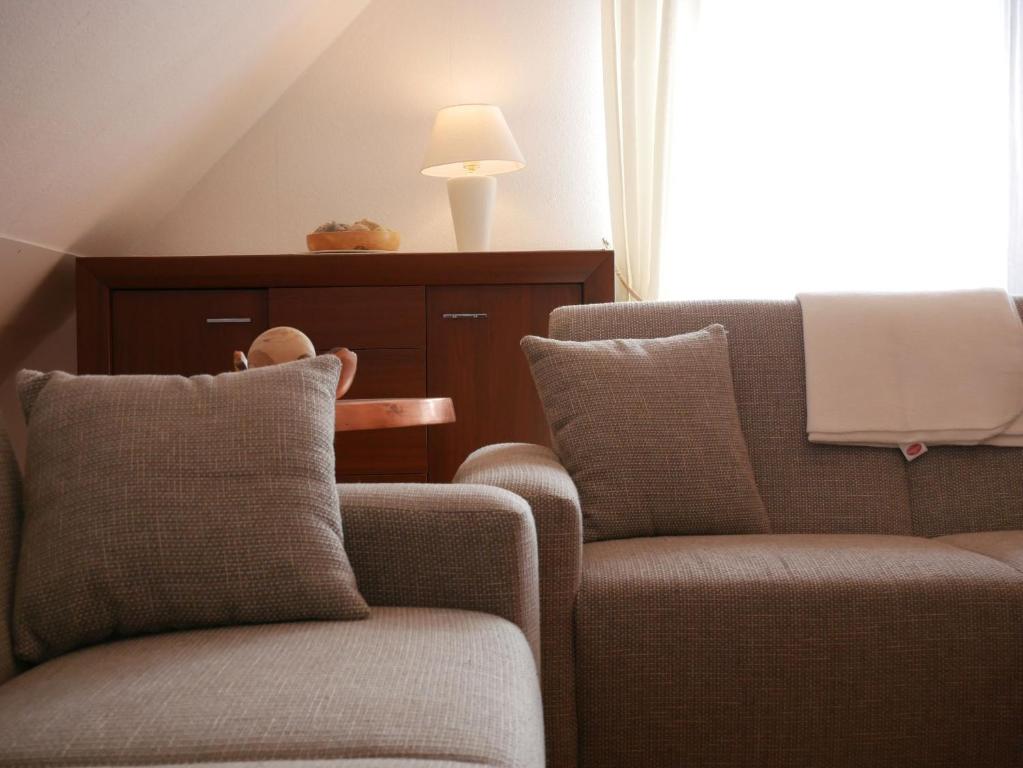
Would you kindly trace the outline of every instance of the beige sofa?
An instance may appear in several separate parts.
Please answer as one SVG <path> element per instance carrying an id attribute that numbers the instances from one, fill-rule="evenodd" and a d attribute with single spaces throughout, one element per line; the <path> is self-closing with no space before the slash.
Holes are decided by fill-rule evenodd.
<path id="1" fill-rule="evenodd" d="M 19 668 L 11 654 L 10 615 L 18 534 L 18 472 L 7 440 L 0 434 L 0 766 L 54 766 L 210 764 L 366 768 L 436 768 L 474 765 L 538 767 L 544 765 L 542 718 L 535 658 L 538 640 L 535 532 L 527 505 L 516 496 L 494 488 L 390 485 L 339 485 L 347 551 L 372 615 L 367 620 L 240 626 L 153 635 L 103 644 L 72 652 L 29 669 Z"/>
<path id="2" fill-rule="evenodd" d="M 485 483 L 511 490 L 530 502 L 537 526 L 540 564 L 543 682 L 549 766 L 794 767 L 1023 766 L 1023 451 L 988 447 L 938 447 L 909 465 L 897 450 L 812 445 L 807 440 L 800 308 L 792 301 L 596 305 L 558 309 L 550 318 L 550 335 L 565 340 L 660 337 L 696 330 L 718 321 L 727 327 L 737 402 L 756 478 L 774 533 L 763 535 L 669 537 L 583 542 L 579 498 L 571 479 L 550 449 L 522 444 L 485 447 L 469 457 L 455 479 L 461 483 Z"/>

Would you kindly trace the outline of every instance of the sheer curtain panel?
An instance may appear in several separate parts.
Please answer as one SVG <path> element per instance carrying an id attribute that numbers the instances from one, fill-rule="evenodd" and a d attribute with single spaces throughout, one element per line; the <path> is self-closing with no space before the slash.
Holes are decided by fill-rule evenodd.
<path id="1" fill-rule="evenodd" d="M 657 298 L 662 243 L 673 51 L 698 11 L 698 0 L 603 0 L 603 47 L 606 123 L 611 214 L 619 298 L 628 300 Z"/>

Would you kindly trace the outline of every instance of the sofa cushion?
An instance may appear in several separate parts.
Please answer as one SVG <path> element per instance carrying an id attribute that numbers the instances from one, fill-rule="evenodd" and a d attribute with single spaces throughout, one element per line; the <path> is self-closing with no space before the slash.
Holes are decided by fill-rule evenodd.
<path id="1" fill-rule="evenodd" d="M 245 761 L 338 760 L 394 761 L 419 759 L 502 766 L 542 766 L 544 758 L 541 705 L 536 670 L 528 641 L 514 624 L 493 615 L 448 609 L 374 608 L 371 618 L 360 622 L 313 622 L 197 630 L 118 641 L 73 652 L 33 668 L 0 687 L 0 765 L 115 765 Z"/>
<path id="2" fill-rule="evenodd" d="M 586 544 L 576 618 L 577 687 L 583 763 L 588 766 L 771 765 L 847 767 L 873 765 L 1017 765 L 1019 760 L 1020 716 L 1023 705 L 1023 575 L 1003 562 L 944 543 L 917 538 L 864 535 L 775 535 L 637 539 Z"/>
<path id="3" fill-rule="evenodd" d="M 905 461 L 899 450 L 811 444 L 807 439 L 805 375 L 801 312 L 796 301 L 732 301 L 626 302 L 561 307 L 551 314 L 549 331 L 553 338 L 579 341 L 606 338 L 654 338 L 689 332 L 717 322 L 728 328 L 728 341 L 736 401 L 758 487 L 764 501 L 774 533 L 860 533 L 913 534 Z M 1023 519 L 1023 504 L 1015 503 L 1017 519 Z M 910 468 L 927 463 L 933 454 L 910 464 Z M 978 527 L 985 528 L 979 516 Z"/>
<path id="4" fill-rule="evenodd" d="M 527 336 L 522 342 L 560 458 L 579 489 L 586 541 L 661 535 L 762 533 L 770 527 L 752 472 L 734 400 L 726 330 L 718 324 L 693 333 L 657 339 L 630 339 L 566 342 Z"/>
<path id="5" fill-rule="evenodd" d="M 37 662 L 76 647 L 115 637 L 179 628 L 271 621 L 362 618 L 368 613 L 344 551 L 334 472 L 334 403 L 341 362 L 334 355 L 221 376 L 72 376 L 65 373 L 22 372 L 18 383 L 28 425 L 23 531 L 15 584 L 14 651 L 24 661 Z"/>
<path id="6" fill-rule="evenodd" d="M 1023 531 L 1019 530 L 958 534 L 938 538 L 937 541 L 991 557 L 1007 564 L 1023 573 Z"/>

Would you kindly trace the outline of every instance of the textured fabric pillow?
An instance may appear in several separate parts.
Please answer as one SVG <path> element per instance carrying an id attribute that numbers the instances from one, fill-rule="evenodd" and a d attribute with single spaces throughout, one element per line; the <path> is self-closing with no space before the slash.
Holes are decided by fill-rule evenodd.
<path id="1" fill-rule="evenodd" d="M 571 342 L 529 336 L 521 340 L 561 459 L 579 489 L 586 541 L 664 535 L 768 533 L 769 522 L 752 472 L 734 398 L 726 334 L 722 326 L 714 325 L 697 332 L 665 338 Z"/>
<path id="2" fill-rule="evenodd" d="M 23 661 L 38 662 L 77 647 L 116 637 L 190 627 L 316 619 L 356 619 L 368 614 L 343 547 L 333 456 L 334 403 L 341 362 L 332 355 L 298 362 L 217 376 L 80 376 L 22 371 L 17 382 L 28 426 L 23 532 L 16 577 L 13 625 L 15 653 Z"/>

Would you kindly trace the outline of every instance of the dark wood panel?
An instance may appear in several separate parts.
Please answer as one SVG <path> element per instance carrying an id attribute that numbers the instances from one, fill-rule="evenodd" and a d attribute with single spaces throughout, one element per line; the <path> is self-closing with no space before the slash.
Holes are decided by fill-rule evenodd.
<path id="1" fill-rule="evenodd" d="M 80 267 L 91 273 L 97 281 L 111 288 L 242 288 L 246 287 L 454 285 L 547 284 L 587 283 L 586 302 L 613 301 L 613 250 L 590 251 L 536 251 L 469 253 L 464 252 L 414 253 L 284 254 L 162 257 L 83 257 L 78 260 Z"/>
<path id="2" fill-rule="evenodd" d="M 361 398 L 426 397 L 426 349 L 357 349 L 358 361 L 357 374 L 352 387 L 346 395 L 346 399 Z"/>
<path id="3" fill-rule="evenodd" d="M 427 472 L 427 427 L 422 427 L 337 433 L 335 440 L 336 474 L 339 478 L 352 475 L 404 474 L 418 474 Z"/>
<path id="4" fill-rule="evenodd" d="M 428 290 L 428 396 L 452 396 L 457 418 L 456 423 L 429 427 L 430 453 L 429 476 L 432 482 L 448 482 L 468 453 L 483 445 L 513 441 L 549 443 L 549 432 L 526 361 L 518 343 L 527 334 L 546 335 L 549 313 L 559 306 L 581 303 L 581 285 L 433 287 Z M 464 315 L 454 318 L 445 315 Z"/>
<path id="5" fill-rule="evenodd" d="M 549 251 L 545 252 L 335 254 L 163 257 L 84 257 L 76 260 L 79 371 L 90 373 L 142 371 L 187 374 L 227 370 L 233 349 L 246 349 L 256 335 L 270 325 L 289 324 L 309 332 L 322 351 L 344 344 L 359 352 L 361 372 L 349 397 L 412 397 L 435 393 L 454 397 L 458 422 L 449 428 L 391 430 L 343 435 L 339 439 L 338 475 L 343 478 L 422 479 L 428 471 L 427 448 L 440 454 L 432 463 L 433 480 L 446 480 L 468 450 L 492 441 L 514 439 L 545 441 L 547 434 L 517 341 L 526 332 L 545 333 L 548 313 L 557 304 L 613 300 L 614 282 L 613 251 Z M 436 300 L 457 298 L 450 307 L 456 311 L 490 311 L 485 327 L 445 329 L 437 355 L 426 350 L 431 333 L 426 294 L 436 286 Z M 252 316 L 252 324 L 207 326 L 206 316 Z M 286 301 L 270 307 L 270 291 Z"/>
<path id="6" fill-rule="evenodd" d="M 327 350 L 341 345 L 352 349 L 380 347 L 401 348 L 426 346 L 424 286 L 373 287 L 271 288 L 269 292 L 269 319 L 272 326 L 286 325 L 298 328 L 308 335 L 318 349 Z"/>
<path id="7" fill-rule="evenodd" d="M 596 261 L 594 268 L 583 281 L 583 288 L 582 303 L 604 303 L 615 302 L 615 269 L 613 252 L 604 252 L 611 253 L 609 257 Z"/>
<path id="8" fill-rule="evenodd" d="M 107 285 L 101 281 L 84 266 L 85 260 L 80 258 L 76 262 L 76 275 L 77 373 L 82 374 L 105 374 L 111 372 L 111 320 L 110 291 Z"/>
<path id="9" fill-rule="evenodd" d="M 188 376 L 203 373 L 214 374 L 231 370 L 233 350 L 247 350 L 252 340 L 267 328 L 266 290 L 219 290 L 125 291 L 112 291 L 111 301 L 112 355 L 112 373 L 179 374 Z M 208 322 L 218 320 L 247 318 L 248 322 Z"/>
<path id="10" fill-rule="evenodd" d="M 427 482 L 427 476 L 424 472 L 417 474 L 372 475 L 346 475 L 338 478 L 338 482 L 345 483 L 423 483 Z"/>
<path id="11" fill-rule="evenodd" d="M 368 475 L 425 474 L 427 466 L 427 433 L 425 427 L 340 433 L 335 441 L 337 473 L 339 480 L 349 475 Z M 359 361 L 356 379 L 345 398 L 422 397 L 426 395 L 426 354 L 424 349 L 371 349 L 358 351 Z"/>

